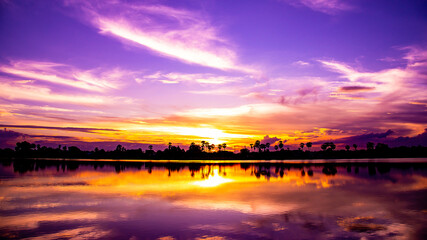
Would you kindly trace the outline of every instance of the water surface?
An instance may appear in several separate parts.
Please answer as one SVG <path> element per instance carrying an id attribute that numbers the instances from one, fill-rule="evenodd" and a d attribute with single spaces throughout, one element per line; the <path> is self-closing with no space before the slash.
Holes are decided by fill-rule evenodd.
<path id="1" fill-rule="evenodd" d="M 205 163 L 199 161 L 171 162 L 75 161 L 28 160 L 4 161 L 0 167 L 0 238 L 13 239 L 228 239 L 426 239 L 427 209 L 427 159 L 381 160 L 347 161 L 343 160 L 267 162 L 212 161 Z"/>

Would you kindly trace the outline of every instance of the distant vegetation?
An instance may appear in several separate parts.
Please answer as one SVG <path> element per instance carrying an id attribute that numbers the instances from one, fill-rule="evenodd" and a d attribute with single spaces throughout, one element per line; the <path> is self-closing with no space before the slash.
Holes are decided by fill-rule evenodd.
<path id="1" fill-rule="evenodd" d="M 427 147 L 420 146 L 414 147 L 403 147 L 389 148 L 387 144 L 367 142 L 365 151 L 364 149 L 359 150 L 357 145 L 353 144 L 351 149 L 350 145 L 346 145 L 344 150 L 336 150 L 336 145 L 332 142 L 326 142 L 321 145 L 321 151 L 311 151 L 312 143 L 300 143 L 298 150 L 285 149 L 282 141 L 273 147 L 268 143 L 264 144 L 257 140 L 254 144 L 250 144 L 250 149 L 242 148 L 237 154 L 226 150 L 227 146 L 225 142 L 216 146 L 203 140 L 201 144 L 191 143 L 187 151 L 169 142 L 167 149 L 155 151 L 151 145 L 146 150 L 140 149 L 125 149 L 122 145 L 118 145 L 115 150 L 111 151 L 96 148 L 92 151 L 82 151 L 78 147 L 72 146 L 68 147 L 59 145 L 57 149 L 33 144 L 25 141 L 16 143 L 15 150 L 8 148 L 4 149 L 0 149 L 0 158 L 73 158 L 96 159 L 163 159 L 168 160 L 193 159 L 204 160 L 237 159 L 241 160 L 260 159 L 334 159 L 341 158 L 345 159 L 364 158 L 392 158 L 415 157 L 427 157 Z M 275 148 L 271 152 L 270 148 Z"/>

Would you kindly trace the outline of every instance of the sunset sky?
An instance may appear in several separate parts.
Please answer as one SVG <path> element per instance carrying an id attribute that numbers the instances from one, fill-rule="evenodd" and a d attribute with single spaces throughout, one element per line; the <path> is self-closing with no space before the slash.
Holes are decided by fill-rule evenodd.
<path id="1" fill-rule="evenodd" d="M 363 147 L 367 141 L 388 143 L 392 146 L 427 144 L 427 2 L 422 0 L 310 0 L 172 1 L 66 0 L 62 1 L 0 0 L 0 141 L 0 147 L 14 146 L 16 141 L 25 140 L 49 146 L 74 145 L 84 149 L 92 149 L 96 146 L 112 150 L 119 142 L 128 148 L 146 148 L 150 143 L 158 149 L 170 142 L 183 146 L 204 140 L 214 144 L 226 142 L 229 150 L 247 145 L 258 139 L 273 144 L 282 139 L 287 147 L 294 147 L 301 142 L 313 142 L 315 147 L 326 141 L 333 141 L 339 146 L 356 143 Z"/>

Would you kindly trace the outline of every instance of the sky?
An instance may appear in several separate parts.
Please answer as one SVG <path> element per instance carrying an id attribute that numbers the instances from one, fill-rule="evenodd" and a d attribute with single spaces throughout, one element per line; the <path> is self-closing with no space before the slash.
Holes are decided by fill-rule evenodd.
<path id="1" fill-rule="evenodd" d="M 112 150 L 119 143 L 128 148 L 146 148 L 149 144 L 161 149 L 170 142 L 184 147 L 193 142 L 207 141 L 214 144 L 227 143 L 228 149 L 245 147 L 257 140 L 274 145 L 280 140 L 292 148 L 303 142 L 313 142 L 315 148 L 325 141 L 335 141 L 339 147 L 355 143 L 362 147 L 369 141 L 386 143 L 392 146 L 427 144 L 427 2 L 420 0 L 318 0 L 166 1 L 162 0 L 132 1 L 106 0 L 99 1 L 67 0 L 38 1 L 34 0 L 0 0 L 0 128 L 0 147 L 7 147 L 24 140 L 48 146 L 72 145 L 89 150 L 96 146 Z"/>

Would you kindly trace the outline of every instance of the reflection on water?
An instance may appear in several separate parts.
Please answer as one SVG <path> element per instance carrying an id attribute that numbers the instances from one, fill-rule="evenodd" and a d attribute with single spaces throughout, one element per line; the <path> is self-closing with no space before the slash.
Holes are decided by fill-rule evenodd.
<path id="1" fill-rule="evenodd" d="M 427 222 L 427 158 L 423 161 L 374 163 L 365 162 L 305 163 L 280 162 L 268 163 L 227 162 L 222 163 L 127 162 L 31 161 L 4 161 L 0 167 L 0 238 L 15 239 L 142 239 L 348 239 L 425 239 Z"/>

